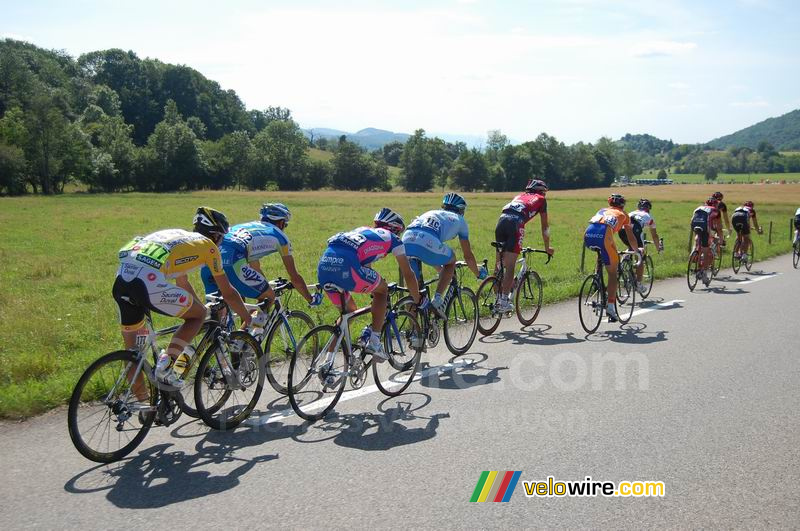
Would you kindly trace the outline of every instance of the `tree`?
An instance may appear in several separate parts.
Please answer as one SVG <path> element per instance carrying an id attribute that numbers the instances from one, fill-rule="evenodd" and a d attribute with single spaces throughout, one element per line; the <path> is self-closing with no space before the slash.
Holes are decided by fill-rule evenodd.
<path id="1" fill-rule="evenodd" d="M 481 152 L 474 148 L 461 154 L 454 164 L 450 172 L 451 179 L 454 187 L 461 190 L 470 191 L 483 188 L 487 183 L 489 175 L 489 168 L 487 162 Z"/>
<path id="2" fill-rule="evenodd" d="M 705 171 L 704 174 L 705 180 L 710 181 L 715 181 L 718 177 L 718 173 L 717 169 L 713 165 L 709 165 Z"/>
<path id="3" fill-rule="evenodd" d="M 332 166 L 329 162 L 321 160 L 311 160 L 306 168 L 306 176 L 305 181 L 308 188 L 315 190 L 323 188 L 330 185 L 331 181 L 331 176 L 333 172 Z"/>
<path id="4" fill-rule="evenodd" d="M 260 174 L 256 179 L 261 182 L 258 188 L 262 188 L 268 182 L 274 182 L 281 190 L 297 190 L 303 188 L 307 161 L 307 143 L 298 125 L 293 120 L 274 120 L 269 123 L 263 131 L 257 134 L 253 141 L 257 170 Z"/>
<path id="5" fill-rule="evenodd" d="M 369 159 L 365 157 L 361 149 L 357 144 L 347 141 L 343 135 L 340 137 L 337 149 L 331 162 L 333 169 L 331 180 L 334 188 L 339 189 L 352 190 L 369 189 L 371 168 Z"/>
<path id="6" fill-rule="evenodd" d="M 503 148 L 509 145 L 508 138 L 498 130 L 489 130 L 487 136 L 487 144 L 486 153 L 488 162 L 491 164 L 497 163 L 499 154 Z"/>
<path id="7" fill-rule="evenodd" d="M 425 133 L 424 129 L 418 129 L 407 141 L 404 147 L 400 162 L 401 170 L 401 175 L 400 180 L 403 188 L 409 191 L 426 191 L 430 189 L 433 182 L 434 172 L 433 161 L 428 149 Z"/>
<path id="8" fill-rule="evenodd" d="M 25 193 L 26 189 L 25 184 L 25 174 L 27 163 L 23 150 L 19 147 L 7 144 L 0 139 L 0 194 L 15 195 L 19 195 Z"/>
<path id="9" fill-rule="evenodd" d="M 386 144 L 382 147 L 382 157 L 386 164 L 396 166 L 400 163 L 400 159 L 402 155 L 404 144 L 398 141 L 393 141 Z"/>
<path id="10" fill-rule="evenodd" d="M 666 172 L 663 168 L 661 169 L 660 169 L 657 175 L 657 179 L 660 180 L 666 180 L 668 177 Z"/>

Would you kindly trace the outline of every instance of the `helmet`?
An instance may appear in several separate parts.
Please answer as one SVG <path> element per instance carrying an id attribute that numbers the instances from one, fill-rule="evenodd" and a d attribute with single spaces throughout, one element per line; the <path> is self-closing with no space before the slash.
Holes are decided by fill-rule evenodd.
<path id="1" fill-rule="evenodd" d="M 722 200 L 723 198 L 724 197 L 722 192 L 714 192 L 712 196 L 713 197 L 718 200 Z"/>
<path id="2" fill-rule="evenodd" d="M 260 212 L 262 222 L 268 222 L 275 223 L 284 220 L 287 225 L 291 218 L 291 213 L 288 207 L 281 203 L 268 203 L 262 205 Z"/>
<path id="3" fill-rule="evenodd" d="M 625 197 L 620 194 L 612 194 L 608 199 L 609 206 L 613 206 L 621 208 L 625 206 L 626 202 Z"/>
<path id="4" fill-rule="evenodd" d="M 389 208 L 384 207 L 374 216 L 374 222 L 376 226 L 385 228 L 396 234 L 398 234 L 405 229 L 405 223 L 401 216 Z"/>
<path id="5" fill-rule="evenodd" d="M 743 205 L 752 209 L 753 207 L 754 209 L 754 203 L 751 201 L 745 201 Z"/>
<path id="6" fill-rule="evenodd" d="M 442 204 L 443 209 L 449 211 L 454 212 L 460 215 L 463 215 L 466 208 L 467 204 L 463 197 L 456 193 L 451 192 L 445 195 L 443 199 Z"/>
<path id="7" fill-rule="evenodd" d="M 194 231 L 199 233 L 207 237 L 214 235 L 223 235 L 229 231 L 229 223 L 226 217 L 223 213 L 208 207 L 201 206 L 197 210 L 193 220 L 194 227 Z"/>
<path id="8" fill-rule="evenodd" d="M 717 207 L 719 203 L 718 199 L 712 196 L 713 197 L 709 197 L 706 201 L 706 205 L 714 207 Z"/>
<path id="9" fill-rule="evenodd" d="M 641 198 L 638 203 L 637 208 L 640 209 L 649 211 L 652 207 L 652 203 L 647 199 L 643 198 Z"/>
<path id="10" fill-rule="evenodd" d="M 543 181 L 538 179 L 533 178 L 526 184 L 525 190 L 529 192 L 547 192 L 548 188 L 547 184 Z"/>

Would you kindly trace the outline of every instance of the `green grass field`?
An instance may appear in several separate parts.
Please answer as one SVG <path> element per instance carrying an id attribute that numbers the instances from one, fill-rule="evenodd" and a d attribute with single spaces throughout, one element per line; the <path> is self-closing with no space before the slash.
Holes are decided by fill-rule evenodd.
<path id="1" fill-rule="evenodd" d="M 800 182 L 800 173 L 763 173 L 741 174 L 734 174 L 720 173 L 716 181 L 711 181 L 719 184 L 740 183 L 759 183 L 763 181 L 778 182 L 782 181 L 791 182 Z M 703 174 L 683 174 L 671 173 L 667 178 L 672 179 L 675 184 L 703 184 L 708 183 Z M 653 179 L 657 178 L 657 171 L 652 170 L 645 173 L 634 176 L 633 179 Z"/>
<path id="2" fill-rule="evenodd" d="M 105 195 L 71 194 L 55 197 L 0 198 L 0 222 L 5 229 L 0 251 L 4 266 L 0 272 L 0 416 L 8 418 L 26 417 L 65 403 L 80 373 L 99 355 L 121 347 L 115 306 L 110 293 L 117 265 L 117 250 L 133 236 L 171 227 L 189 228 L 196 206 L 205 204 L 223 210 L 234 223 L 255 219 L 261 202 L 283 200 L 293 209 L 293 220 L 286 233 L 291 237 L 299 268 L 308 283 L 314 283 L 317 260 L 329 235 L 370 223 L 373 215 L 384 204 L 401 212 L 408 222 L 417 214 L 438 206 L 440 194 L 313 192 L 288 193 L 208 192 L 186 194 L 127 194 Z M 605 203 L 606 190 L 552 193 L 549 203 L 555 258 L 547 267 L 538 254 L 534 262 L 544 280 L 547 303 L 576 295 L 583 274 L 579 271 L 583 230 L 589 217 Z M 653 212 L 668 250 L 654 259 L 658 277 L 684 274 L 690 214 L 705 194 L 698 190 L 696 201 L 657 202 Z M 789 251 L 788 222 L 800 202 L 800 187 L 783 187 L 770 205 L 758 203 L 759 220 L 765 227 L 774 221 L 773 245 L 767 245 L 767 236 L 755 237 L 758 259 Z M 490 243 L 500 208 L 513 194 L 467 194 L 469 205 L 467 216 L 477 258 L 491 257 Z M 398 280 L 397 267 L 389 257 L 377 264 L 377 269 L 390 280 Z M 272 277 L 284 273 L 278 257 L 262 260 L 263 269 Z M 529 224 L 527 245 L 542 245 L 538 219 Z M 318 319 L 331 320 L 336 312 L 327 301 L 315 314 Z M 581 330 L 576 313 L 575 332 Z M 539 319 L 547 321 L 546 308 Z M 170 322 L 159 317 L 157 325 Z"/>

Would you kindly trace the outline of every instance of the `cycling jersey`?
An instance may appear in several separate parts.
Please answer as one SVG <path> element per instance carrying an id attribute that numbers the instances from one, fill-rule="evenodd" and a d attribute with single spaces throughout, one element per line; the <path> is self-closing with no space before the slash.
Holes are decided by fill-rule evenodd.
<path id="1" fill-rule="evenodd" d="M 584 245 L 589 248 L 600 252 L 601 259 L 604 265 L 609 266 L 615 269 L 619 262 L 618 253 L 613 238 L 613 234 L 618 232 L 626 226 L 630 224 L 630 218 L 627 213 L 617 208 L 611 207 L 599 210 L 596 215 L 590 219 L 590 223 L 584 235 Z"/>
<path id="2" fill-rule="evenodd" d="M 800 208 L 798 208 L 795 214 L 794 219 L 794 223 L 795 229 L 800 230 Z"/>
<path id="3" fill-rule="evenodd" d="M 469 240 L 468 226 L 464 217 L 452 212 L 444 210 L 431 210 L 415 218 L 408 227 L 408 230 L 419 230 L 427 232 L 434 235 L 441 242 L 449 241 L 457 236 L 461 240 Z"/>
<path id="4" fill-rule="evenodd" d="M 504 206 L 502 210 L 503 214 L 508 214 L 517 216 L 522 219 L 523 225 L 535 217 L 540 212 L 547 213 L 547 205 L 545 197 L 541 194 L 525 192 L 516 196 L 513 200 Z"/>
<path id="5" fill-rule="evenodd" d="M 708 205 L 702 205 L 694 210 L 691 224 L 692 230 L 698 234 L 700 238 L 701 247 L 708 247 L 710 232 L 715 220 L 719 218 L 719 211 L 715 208 Z"/>
<path id="6" fill-rule="evenodd" d="M 740 206 L 734 210 L 734 216 L 738 213 L 743 213 L 748 215 L 748 217 L 755 217 L 756 214 L 755 209 L 747 206 Z"/>
<path id="7" fill-rule="evenodd" d="M 731 224 L 736 232 L 741 235 L 750 235 L 750 225 L 749 218 L 755 216 L 755 210 L 746 206 L 739 206 L 733 213 L 731 220 Z"/>
<path id="8" fill-rule="evenodd" d="M 608 226 L 613 233 L 617 233 L 630 224 L 630 218 L 628 214 L 617 208 L 610 207 L 599 210 L 590 220 L 590 223 L 595 224 L 602 224 Z"/>
<path id="9" fill-rule="evenodd" d="M 636 239 L 636 245 L 631 245 L 628 241 L 627 236 L 625 231 L 620 231 L 619 234 L 621 240 L 627 245 L 640 248 L 644 247 L 644 243 L 642 235 L 645 228 L 655 229 L 656 225 L 654 219 L 650 213 L 644 210 L 635 210 L 630 213 L 631 227 Z"/>

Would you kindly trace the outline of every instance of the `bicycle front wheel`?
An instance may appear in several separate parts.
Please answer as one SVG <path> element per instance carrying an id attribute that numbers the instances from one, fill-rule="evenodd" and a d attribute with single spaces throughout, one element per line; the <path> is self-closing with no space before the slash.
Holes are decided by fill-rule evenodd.
<path id="1" fill-rule="evenodd" d="M 248 418 L 260 397 L 265 379 L 264 356 L 257 340 L 245 331 L 233 331 L 224 343 L 227 348 L 227 353 L 222 347 L 222 341 L 215 342 L 204 354 L 199 364 L 194 389 L 197 410 L 204 422 L 210 427 L 216 430 L 232 429 Z"/>
<path id="2" fill-rule="evenodd" d="M 267 379 L 274 390 L 283 395 L 288 395 L 288 371 L 291 358 L 295 351 L 299 342 L 314 326 L 314 320 L 303 311 L 291 311 L 286 314 L 286 320 L 279 319 L 266 336 L 263 348 L 265 357 L 266 373 Z"/>
<path id="3" fill-rule="evenodd" d="M 492 334 L 499 326 L 502 316 L 494 313 L 498 295 L 500 294 L 500 280 L 495 276 L 488 276 L 481 284 L 478 289 L 477 295 L 478 313 L 478 319 L 477 330 L 484 336 Z"/>
<path id="4" fill-rule="evenodd" d="M 517 316 L 520 322 L 524 326 L 530 326 L 536 319 L 541 309 L 543 293 L 542 280 L 536 271 L 528 271 L 519 283 L 515 296 L 515 307 Z"/>
<path id="5" fill-rule="evenodd" d="M 798 267 L 798 263 L 800 263 L 800 241 L 794 243 L 793 250 L 793 266 L 796 270 Z"/>
<path id="6" fill-rule="evenodd" d="M 464 354 L 469 350 L 477 334 L 478 314 L 476 295 L 471 289 L 463 287 L 456 291 L 448 302 L 445 312 L 446 318 L 444 325 L 444 340 L 451 353 L 457 356 Z"/>
<path id="7" fill-rule="evenodd" d="M 620 323 L 625 324 L 629 322 L 634 311 L 636 299 L 637 286 L 635 274 L 631 265 L 623 269 L 622 277 L 618 279 L 618 289 L 625 293 L 625 298 L 618 298 L 615 304 Z"/>
<path id="8" fill-rule="evenodd" d="M 700 254 L 696 250 L 691 253 L 688 261 L 687 272 L 687 283 L 690 291 L 694 291 L 698 281 L 698 273 L 700 270 L 699 264 L 700 258 Z"/>
<path id="9" fill-rule="evenodd" d="M 104 355 L 89 366 L 80 378 L 73 391 L 68 408 L 68 431 L 75 448 L 87 459 L 101 463 L 108 463 L 120 460 L 140 444 L 154 422 L 157 391 L 144 374 L 146 367 L 133 379 L 133 373 L 138 363 L 138 354 L 132 351 L 122 350 Z"/>
<path id="10" fill-rule="evenodd" d="M 717 248 L 717 253 L 715 256 L 714 262 L 712 268 L 712 277 L 716 277 L 721 269 L 722 263 L 722 253 L 720 248 Z"/>
<path id="11" fill-rule="evenodd" d="M 748 251 L 747 255 L 747 259 L 744 265 L 747 271 L 751 271 L 755 256 L 755 249 L 754 242 L 751 241 Z"/>
<path id="12" fill-rule="evenodd" d="M 630 286 L 624 283 L 622 279 L 629 279 L 633 271 L 633 265 L 629 258 L 620 262 L 617 273 L 618 273 L 617 294 L 617 299 L 624 303 L 627 299 L 630 293 Z"/>
<path id="13" fill-rule="evenodd" d="M 382 341 L 388 360 L 382 363 L 372 362 L 373 374 L 376 385 L 383 394 L 389 396 L 397 396 L 404 392 L 413 380 L 418 368 L 424 342 L 424 336 L 416 318 L 412 313 L 404 310 L 398 310 L 394 316 L 390 315 L 385 322 L 382 332 Z"/>
<path id="14" fill-rule="evenodd" d="M 344 389 L 349 372 L 349 349 L 344 339 L 339 339 L 340 329 L 329 325 L 321 325 L 310 330 L 301 340 L 290 362 L 288 377 L 288 395 L 291 406 L 300 417 L 310 421 L 315 421 L 322 418 L 335 407 Z"/>
<path id="15" fill-rule="evenodd" d="M 647 298 L 651 292 L 653 286 L 654 280 L 654 264 L 651 256 L 645 256 L 645 267 L 643 273 L 641 284 L 645 287 L 645 292 L 641 294 L 643 299 Z"/>
<path id="16" fill-rule="evenodd" d="M 595 275 L 590 275 L 584 281 L 579 296 L 579 319 L 584 330 L 589 334 L 594 333 L 599 327 L 603 314 L 603 296 L 602 287 Z"/>

